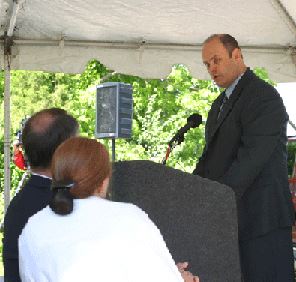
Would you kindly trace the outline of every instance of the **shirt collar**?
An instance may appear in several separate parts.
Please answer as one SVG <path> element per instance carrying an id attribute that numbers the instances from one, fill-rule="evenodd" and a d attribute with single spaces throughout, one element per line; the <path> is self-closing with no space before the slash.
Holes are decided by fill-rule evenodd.
<path id="1" fill-rule="evenodd" d="M 237 77 L 231 85 L 225 90 L 225 94 L 227 97 L 228 98 L 229 98 L 236 86 L 241 78 L 244 74 L 243 72 L 241 75 Z"/>
<path id="2" fill-rule="evenodd" d="M 46 178 L 52 180 L 52 178 L 48 177 L 48 176 L 36 173 L 31 171 L 31 175 L 34 175 L 39 176 L 43 178 Z"/>

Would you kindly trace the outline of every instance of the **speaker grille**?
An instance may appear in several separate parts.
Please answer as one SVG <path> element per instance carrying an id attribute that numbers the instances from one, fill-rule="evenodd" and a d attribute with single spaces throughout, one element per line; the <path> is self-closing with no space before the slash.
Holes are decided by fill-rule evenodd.
<path id="1" fill-rule="evenodd" d="M 130 138 L 132 133 L 132 118 L 133 110 L 132 89 L 132 85 L 116 82 L 105 83 L 97 86 L 96 118 L 96 129 L 95 136 L 99 138 Z"/>

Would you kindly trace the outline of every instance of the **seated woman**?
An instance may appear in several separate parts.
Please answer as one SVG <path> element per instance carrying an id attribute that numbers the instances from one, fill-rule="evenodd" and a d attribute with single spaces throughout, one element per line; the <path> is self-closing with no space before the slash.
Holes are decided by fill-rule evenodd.
<path id="1" fill-rule="evenodd" d="M 192 274 L 184 269 L 184 265 L 179 265 L 180 273 L 172 258 L 158 229 L 141 209 L 132 204 L 113 202 L 105 199 L 107 191 L 111 170 L 108 153 L 103 145 L 95 140 L 79 137 L 75 137 L 67 140 L 57 148 L 52 160 L 53 192 L 52 200 L 48 206 L 30 218 L 19 239 L 20 274 L 22 281 L 44 281 L 65 282 L 69 281 L 132 282 L 164 282 L 199 281 Z"/>

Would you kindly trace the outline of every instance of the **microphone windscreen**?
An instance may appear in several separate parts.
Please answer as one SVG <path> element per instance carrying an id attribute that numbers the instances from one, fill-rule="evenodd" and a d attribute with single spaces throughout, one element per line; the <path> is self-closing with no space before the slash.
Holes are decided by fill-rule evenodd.
<path id="1" fill-rule="evenodd" d="M 187 123 L 191 125 L 192 128 L 198 127 L 202 122 L 202 116 L 199 114 L 196 113 L 191 115 L 187 118 Z"/>

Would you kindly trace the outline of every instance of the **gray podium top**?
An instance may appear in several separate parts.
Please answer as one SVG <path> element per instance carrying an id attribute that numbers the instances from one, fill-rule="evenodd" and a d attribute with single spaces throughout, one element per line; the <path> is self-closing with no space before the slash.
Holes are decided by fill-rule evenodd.
<path id="1" fill-rule="evenodd" d="M 125 161 L 115 163 L 113 167 L 113 174 L 111 187 L 113 200 L 117 201 L 134 203 L 148 213 L 149 216 L 159 228 L 175 261 L 189 261 L 191 273 L 199 275 L 201 282 L 234 282 L 241 281 L 241 277 L 239 261 L 237 217 L 235 197 L 233 192 L 229 187 L 207 179 L 148 161 Z"/>

